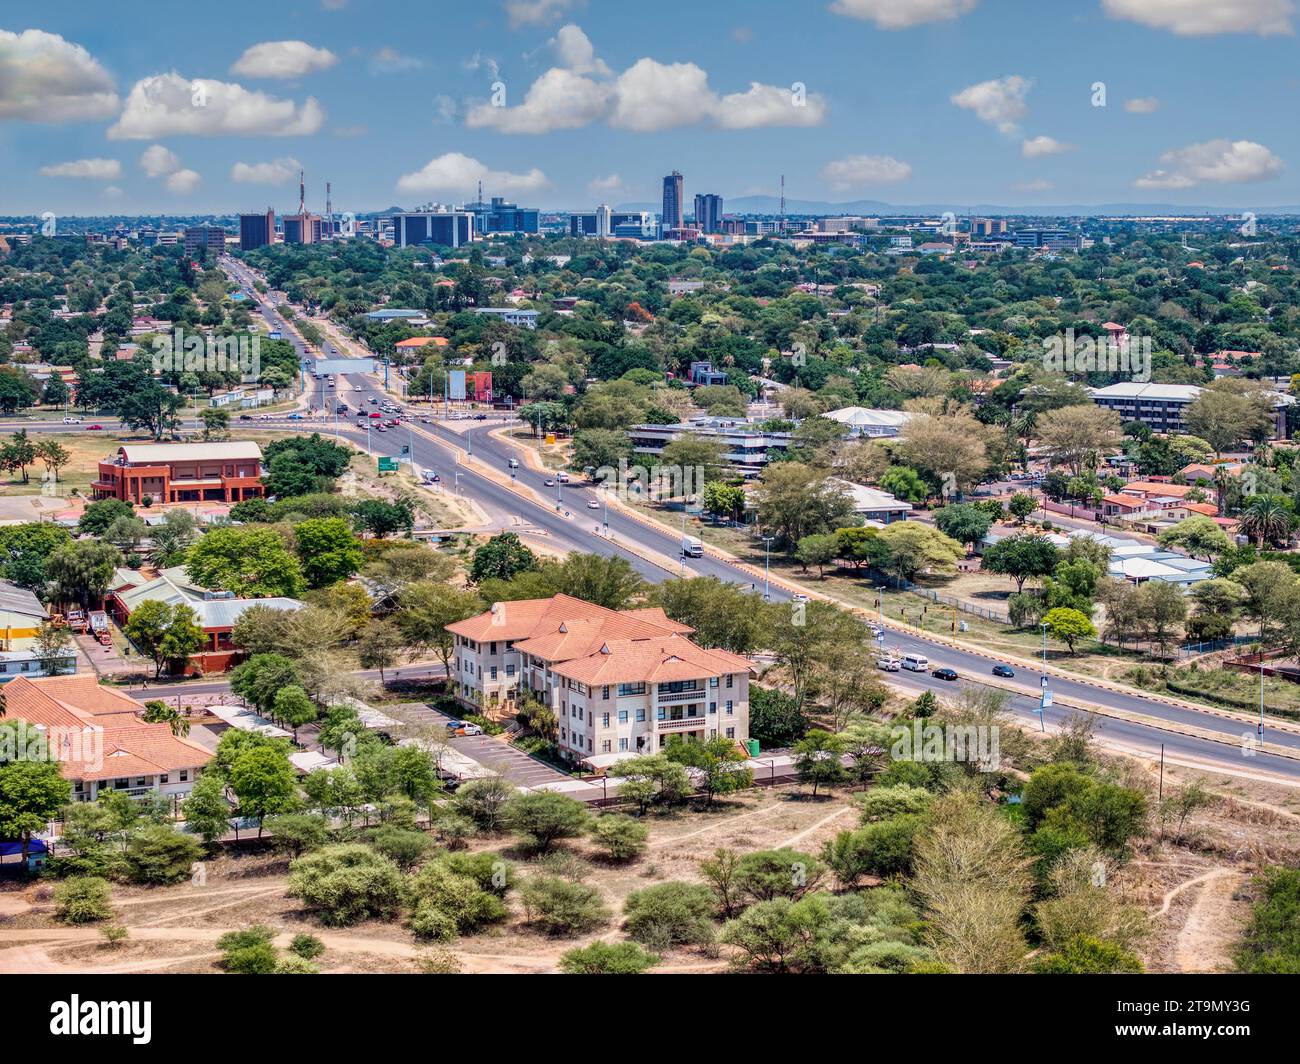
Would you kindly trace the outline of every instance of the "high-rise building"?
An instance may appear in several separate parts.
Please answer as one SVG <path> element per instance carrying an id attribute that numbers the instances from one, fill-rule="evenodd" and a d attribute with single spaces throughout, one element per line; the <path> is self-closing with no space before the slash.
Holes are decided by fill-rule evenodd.
<path id="1" fill-rule="evenodd" d="M 456 248 L 467 244 L 473 240 L 474 230 L 474 215 L 468 211 L 444 210 L 401 212 L 392 216 L 394 244 L 399 247 L 426 245 L 438 245 Z"/>
<path id="2" fill-rule="evenodd" d="M 684 222 L 684 183 L 682 173 L 674 171 L 663 179 L 663 201 L 661 221 L 664 229 L 681 228 Z"/>
<path id="3" fill-rule="evenodd" d="M 606 205 L 601 204 L 595 211 L 574 213 L 569 216 L 569 235 L 573 237 L 594 237 L 601 238 L 613 236 L 633 237 L 639 239 L 653 239 L 658 229 L 652 213 L 643 211 L 614 211 Z"/>
<path id="4" fill-rule="evenodd" d="M 187 255 L 193 256 L 204 250 L 218 255 L 224 252 L 227 234 L 225 229 L 206 225 L 186 227 L 184 234 L 184 246 Z"/>
<path id="5" fill-rule="evenodd" d="M 721 196 L 714 194 L 697 195 L 694 198 L 694 210 L 695 228 L 706 234 L 717 233 L 721 231 L 721 220 L 723 209 L 723 200 Z"/>
<path id="6" fill-rule="evenodd" d="M 273 208 L 268 207 L 266 213 L 241 214 L 239 218 L 240 222 L 240 248 L 245 251 L 272 244 L 275 240 L 275 214 Z"/>
<path id="7" fill-rule="evenodd" d="M 490 233 L 513 233 L 538 234 L 540 226 L 540 210 L 533 208 L 522 208 L 513 203 L 507 203 L 502 197 L 493 197 L 489 203 L 479 201 L 465 204 L 463 209 L 473 215 L 475 220 L 475 231 L 483 234 Z"/>

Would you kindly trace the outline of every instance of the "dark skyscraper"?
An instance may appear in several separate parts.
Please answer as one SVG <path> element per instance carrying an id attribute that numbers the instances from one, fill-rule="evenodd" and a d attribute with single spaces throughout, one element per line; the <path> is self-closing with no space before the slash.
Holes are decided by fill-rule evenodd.
<path id="1" fill-rule="evenodd" d="M 245 251 L 275 243 L 275 215 L 273 209 L 269 208 L 264 214 L 240 214 L 240 248 Z"/>
<path id="2" fill-rule="evenodd" d="M 683 175 L 677 171 L 673 171 L 670 175 L 665 177 L 663 181 L 663 196 L 662 225 L 665 230 L 682 227 L 684 220 L 684 198 Z"/>
<path id="3" fill-rule="evenodd" d="M 713 194 L 695 195 L 694 202 L 694 217 L 696 227 L 703 233 L 717 233 L 721 231 L 721 219 L 723 208 L 723 200 L 721 196 Z"/>

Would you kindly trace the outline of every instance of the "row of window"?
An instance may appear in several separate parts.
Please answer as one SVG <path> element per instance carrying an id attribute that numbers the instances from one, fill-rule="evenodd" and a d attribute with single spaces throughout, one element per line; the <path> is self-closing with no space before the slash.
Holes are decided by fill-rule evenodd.
<path id="1" fill-rule="evenodd" d="M 623 724 L 629 723 L 632 714 L 635 713 L 635 721 L 639 723 L 647 721 L 647 709 L 639 708 L 633 711 L 621 710 L 617 712 L 618 723 Z M 582 721 L 586 720 L 584 708 L 576 704 L 570 705 L 562 701 L 561 706 L 562 715 L 567 713 L 570 718 Z M 671 716 L 668 707 L 657 707 L 656 712 L 656 720 L 683 719 Z M 601 717 L 601 727 L 608 728 L 611 723 L 611 712 L 602 712 Z M 724 711 L 726 715 L 734 715 L 734 700 L 725 700 Z M 708 715 L 715 715 L 718 711 L 718 702 L 708 702 Z M 696 716 L 695 707 L 691 706 L 686 715 L 687 719 Z M 594 712 L 591 719 L 595 720 Z"/>
<path id="2" fill-rule="evenodd" d="M 150 782 L 150 777 L 135 777 L 135 782 L 131 783 L 131 778 L 116 778 L 111 781 L 100 781 L 100 791 L 112 789 L 122 790 L 143 788 L 153 786 Z M 178 773 L 178 782 L 188 782 L 190 777 L 190 769 L 181 769 Z M 163 773 L 158 776 L 158 785 L 166 785 L 170 783 L 170 773 Z M 83 792 L 86 788 L 86 781 L 76 780 L 74 784 L 74 792 Z"/>

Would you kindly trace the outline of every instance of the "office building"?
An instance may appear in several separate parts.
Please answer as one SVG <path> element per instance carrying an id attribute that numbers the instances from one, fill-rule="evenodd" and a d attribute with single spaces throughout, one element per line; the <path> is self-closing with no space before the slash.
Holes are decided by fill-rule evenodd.
<path id="1" fill-rule="evenodd" d="M 161 505 L 185 502 L 214 501 L 233 503 L 263 495 L 260 447 L 252 441 L 183 444 L 127 444 L 98 464 L 98 478 L 91 484 L 94 500 L 113 498 L 141 505 L 146 497 Z"/>
<path id="2" fill-rule="evenodd" d="M 239 218 L 240 224 L 240 249 L 246 251 L 275 243 L 275 211 L 269 207 L 265 213 L 240 214 Z"/>
<path id="3" fill-rule="evenodd" d="M 684 183 L 682 173 L 674 171 L 663 179 L 663 193 L 661 223 L 664 230 L 681 228 L 684 223 Z"/>
<path id="4" fill-rule="evenodd" d="M 1014 238 L 1015 247 L 1053 251 L 1078 251 L 1081 245 L 1080 233 L 1058 228 L 1046 228 L 1044 229 L 1027 229 L 1015 231 Z"/>
<path id="5" fill-rule="evenodd" d="M 468 211 L 441 210 L 404 212 L 392 215 L 393 239 L 397 247 L 422 246 L 444 246 L 454 248 L 469 244 L 473 239 L 475 228 L 475 215 Z"/>
<path id="6" fill-rule="evenodd" d="M 515 204 L 506 202 L 500 197 L 493 197 L 489 204 L 481 201 L 466 204 L 463 209 L 474 216 L 474 230 L 481 234 L 537 234 L 539 229 L 540 210 L 531 208 L 522 208 Z"/>
<path id="7" fill-rule="evenodd" d="M 184 232 L 184 245 L 186 254 L 192 257 L 205 251 L 214 255 L 224 254 L 227 234 L 225 229 L 206 225 L 188 226 Z"/>
<path id="8" fill-rule="evenodd" d="M 793 433 L 765 431 L 756 422 L 743 418 L 708 417 L 693 418 L 688 422 L 669 425 L 647 424 L 632 426 L 627 432 L 635 456 L 648 466 L 655 464 L 668 444 L 685 436 L 700 437 L 716 441 L 722 448 L 722 459 L 734 468 L 735 473 L 748 477 L 758 476 L 767 464 L 789 449 L 794 439 Z"/>
<path id="9" fill-rule="evenodd" d="M 286 215 L 282 219 L 284 244 L 316 244 L 322 242 L 324 231 L 324 222 L 321 216 L 307 212 L 296 215 Z"/>
<path id="10" fill-rule="evenodd" d="M 603 238 L 613 236 L 631 237 L 637 239 L 652 239 L 657 235 L 658 225 L 651 213 L 644 211 L 614 211 L 606 205 L 601 205 L 593 211 L 572 213 L 569 217 L 568 231 L 570 236 L 578 238 L 584 237 Z"/>
<path id="11" fill-rule="evenodd" d="M 706 234 L 712 234 L 721 232 L 721 223 L 723 208 L 723 198 L 715 194 L 695 195 L 694 202 L 694 214 L 695 228 Z"/>
<path id="12" fill-rule="evenodd" d="M 748 739 L 750 661 L 727 651 L 703 649 L 688 638 L 694 629 L 669 619 L 661 608 L 613 611 L 561 593 L 548 599 L 499 602 L 483 614 L 446 626 L 455 639 L 451 678 L 457 701 L 476 710 L 512 712 L 524 695 L 543 702 L 556 713 L 560 751 L 567 760 L 600 768 L 633 756 L 661 751 L 674 736 L 701 741 L 721 737 L 741 743 Z"/>

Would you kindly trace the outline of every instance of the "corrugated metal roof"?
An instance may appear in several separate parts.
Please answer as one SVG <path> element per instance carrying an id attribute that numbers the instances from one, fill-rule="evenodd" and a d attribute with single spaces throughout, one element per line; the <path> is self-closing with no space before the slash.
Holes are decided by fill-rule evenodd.
<path id="1" fill-rule="evenodd" d="M 261 459 L 262 453 L 258 444 L 250 441 L 225 442 L 125 445 L 118 449 L 128 463 L 137 464 L 165 463 L 175 461 Z"/>

